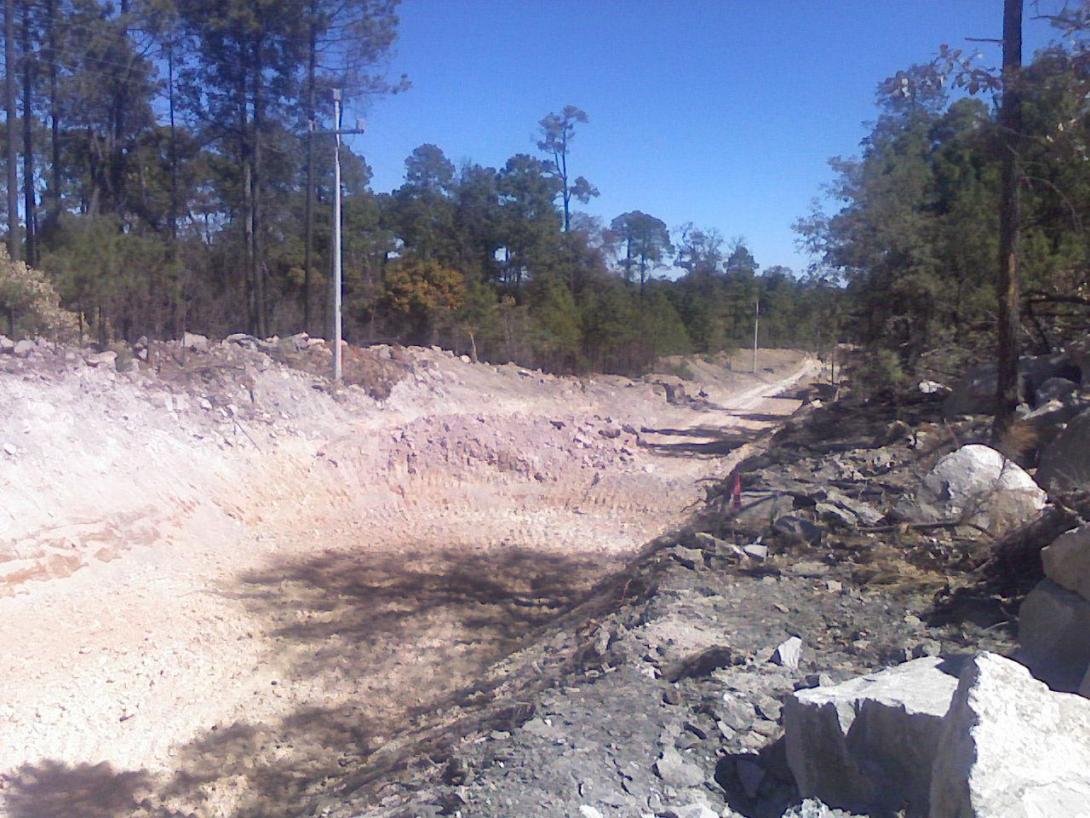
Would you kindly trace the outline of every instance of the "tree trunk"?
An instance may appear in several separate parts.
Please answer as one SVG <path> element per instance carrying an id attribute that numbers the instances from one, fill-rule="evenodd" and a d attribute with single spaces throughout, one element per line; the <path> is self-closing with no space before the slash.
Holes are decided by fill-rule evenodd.
<path id="1" fill-rule="evenodd" d="M 10 258 L 17 261 L 20 257 L 18 202 L 18 184 L 16 138 L 16 97 L 15 84 L 16 68 L 14 34 L 14 0 L 5 0 L 5 86 L 7 154 L 6 159 L 7 170 L 8 248 Z"/>
<path id="2" fill-rule="evenodd" d="M 24 198 L 25 254 L 27 263 L 32 266 L 37 263 L 36 242 L 36 202 L 34 178 L 33 112 L 32 108 L 34 75 L 34 62 L 32 56 L 32 34 L 29 4 L 23 3 L 22 23 L 23 101 L 23 186 Z"/>
<path id="3" fill-rule="evenodd" d="M 57 46 L 56 21 L 56 0 L 48 0 L 47 9 L 49 84 L 49 96 L 51 143 L 51 165 L 52 183 L 49 187 L 50 191 L 49 219 L 54 222 L 59 218 L 62 198 L 61 164 L 57 62 L 59 58 Z"/>
<path id="4" fill-rule="evenodd" d="M 1018 260 L 1020 224 L 1020 161 L 1022 118 L 1019 82 L 1022 45 L 1022 0 L 1004 0 L 1003 47 L 1003 91 L 998 120 L 1005 143 L 1001 172 L 999 272 L 998 279 L 997 374 L 996 409 L 992 436 L 999 437 L 1012 422 L 1020 397 L 1018 370 L 1019 287 Z"/>
<path id="5" fill-rule="evenodd" d="M 171 255 L 175 256 L 176 252 L 178 209 L 177 154 L 175 108 L 174 56 L 174 32 L 172 28 L 167 53 L 168 77 L 168 104 L 170 141 L 169 152 L 170 174 L 170 200 L 169 227 L 171 239 Z"/>

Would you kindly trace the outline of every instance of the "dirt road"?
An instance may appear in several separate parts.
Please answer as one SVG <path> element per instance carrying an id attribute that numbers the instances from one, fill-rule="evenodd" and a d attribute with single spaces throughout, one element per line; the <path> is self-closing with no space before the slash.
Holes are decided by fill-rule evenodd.
<path id="1" fill-rule="evenodd" d="M 617 378 L 559 379 L 515 368 L 470 365 L 437 351 L 417 350 L 390 396 L 377 401 L 356 390 L 330 395 L 303 373 L 245 357 L 250 404 L 233 395 L 233 381 L 174 383 L 34 361 L 0 372 L 0 403 L 14 408 L 0 468 L 0 679 L 0 815 L 22 818 L 53 816 L 282 816 L 306 814 L 317 794 L 355 769 L 380 747 L 449 704 L 493 661 L 511 651 L 533 628 L 571 606 L 595 581 L 648 540 L 678 523 L 701 493 L 699 479 L 726 472 L 747 437 L 797 406 L 773 395 L 814 370 L 814 364 L 791 353 L 768 353 L 770 369 L 757 378 L 698 361 L 687 390 L 698 402 L 667 404 L 660 387 Z"/>

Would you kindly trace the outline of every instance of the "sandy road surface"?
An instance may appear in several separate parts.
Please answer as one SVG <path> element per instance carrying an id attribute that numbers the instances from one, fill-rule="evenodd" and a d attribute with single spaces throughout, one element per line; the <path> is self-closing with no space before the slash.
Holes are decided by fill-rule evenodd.
<path id="1" fill-rule="evenodd" d="M 211 434 L 199 390 L 163 408 L 155 386 L 70 371 L 39 380 L 0 373 L 0 397 L 12 405 L 16 452 L 0 467 L 0 640 L 0 815 L 22 818 L 53 816 L 268 816 L 308 814 L 320 792 L 362 764 L 385 742 L 454 700 L 486 665 L 515 648 L 530 630 L 573 604 L 595 580 L 645 542 L 679 522 L 700 494 L 699 478 L 727 472 L 747 434 L 797 406 L 774 393 L 813 371 L 813 363 L 779 352 L 761 378 L 729 375 L 702 363 L 696 373 L 708 398 L 700 407 L 669 405 L 657 389 L 616 378 L 584 382 L 464 363 L 423 350 L 414 359 L 414 376 L 381 404 L 337 401 L 306 392 L 306 379 L 272 368 L 262 371 L 256 388 L 281 409 L 265 426 L 221 422 Z"/>

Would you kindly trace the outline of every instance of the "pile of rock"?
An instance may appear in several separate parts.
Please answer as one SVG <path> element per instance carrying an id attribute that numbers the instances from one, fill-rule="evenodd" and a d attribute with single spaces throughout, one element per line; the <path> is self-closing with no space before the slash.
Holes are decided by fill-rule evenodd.
<path id="1" fill-rule="evenodd" d="M 1070 690 L 1081 689 L 1083 695 L 1090 697 L 1090 524 L 1065 533 L 1041 552 L 1045 577 L 1027 597 L 1020 610 L 1019 637 L 1022 647 L 1020 658 L 1039 677 L 1058 689 Z"/>
<path id="2" fill-rule="evenodd" d="M 962 662 L 925 658 L 838 685 L 802 691 L 789 697 L 783 710 L 787 758 L 802 796 L 862 814 L 895 814 L 941 818 L 996 818 L 1019 815 L 1062 816 L 1090 815 L 1090 699 L 1052 691 L 1020 664 L 992 653 L 983 653 Z"/>

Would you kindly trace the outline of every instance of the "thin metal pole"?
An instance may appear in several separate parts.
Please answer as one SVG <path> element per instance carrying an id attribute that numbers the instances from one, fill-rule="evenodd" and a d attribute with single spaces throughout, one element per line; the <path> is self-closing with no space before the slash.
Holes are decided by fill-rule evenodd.
<path id="1" fill-rule="evenodd" d="M 757 370 L 758 331 L 759 323 L 759 294 L 755 301 L 755 317 L 753 343 L 753 361 L 752 366 L 753 374 L 756 374 Z"/>
<path id="2" fill-rule="evenodd" d="M 341 237 L 341 177 L 339 151 L 341 136 L 339 131 L 340 123 L 341 93 L 339 89 L 333 89 L 335 141 L 334 154 L 334 185 L 332 234 L 333 242 L 333 319 L 334 323 L 333 332 L 334 349 L 333 354 L 333 380 L 339 383 L 342 379 L 342 280 Z"/>

